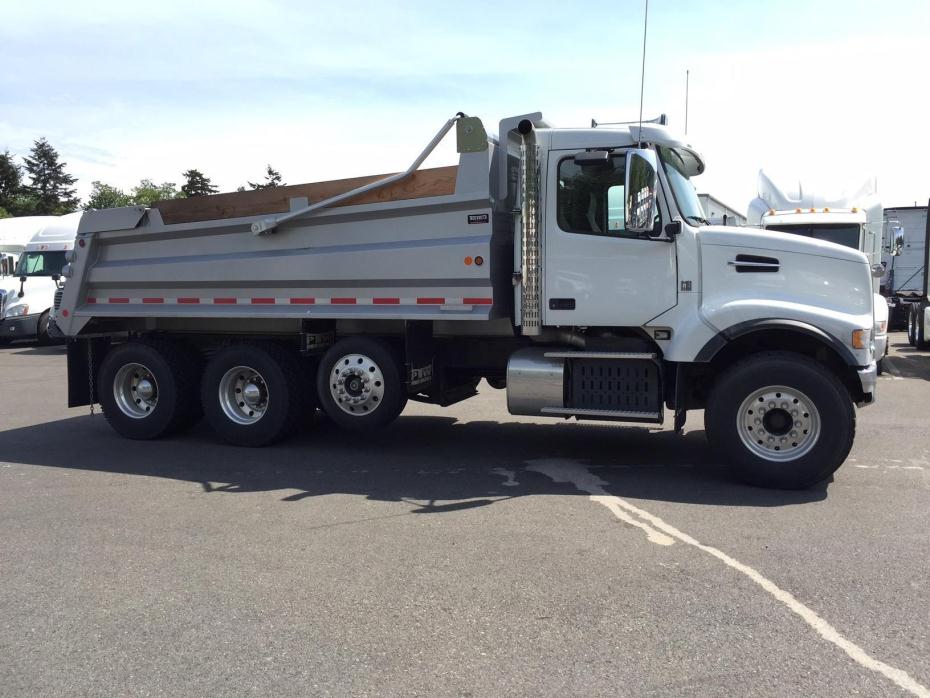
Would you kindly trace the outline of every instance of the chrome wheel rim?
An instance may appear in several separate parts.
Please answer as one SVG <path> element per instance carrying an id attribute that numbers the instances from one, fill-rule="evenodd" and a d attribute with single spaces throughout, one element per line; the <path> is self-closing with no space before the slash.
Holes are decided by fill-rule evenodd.
<path id="1" fill-rule="evenodd" d="M 821 427 L 820 415 L 813 401 L 799 390 L 783 386 L 768 386 L 752 392 L 742 403 L 737 414 L 737 429 L 744 446 L 756 456 L 772 462 L 788 462 L 806 455 L 816 444 L 820 437 Z"/>
<path id="2" fill-rule="evenodd" d="M 138 363 L 129 363 L 122 366 L 116 373 L 113 383 L 113 394 L 117 406 L 123 414 L 134 419 L 142 419 L 148 417 L 156 409 L 159 394 L 157 382 L 150 368 Z"/>
<path id="3" fill-rule="evenodd" d="M 232 421 L 241 425 L 250 425 L 259 421 L 265 414 L 269 405 L 270 395 L 267 383 L 259 371 L 247 366 L 237 366 L 230 369 L 224 374 L 219 383 L 218 394 L 219 402 L 224 414 Z"/>
<path id="4" fill-rule="evenodd" d="M 361 354 L 351 354 L 340 357 L 332 367 L 329 383 L 331 396 L 336 405 L 346 414 L 359 417 L 373 413 L 383 401 L 385 391 L 383 374 L 380 366 L 369 357 Z"/>

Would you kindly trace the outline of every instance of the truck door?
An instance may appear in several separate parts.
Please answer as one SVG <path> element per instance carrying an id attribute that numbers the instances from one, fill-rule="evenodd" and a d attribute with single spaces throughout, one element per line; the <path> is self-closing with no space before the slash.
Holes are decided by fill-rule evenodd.
<path id="1" fill-rule="evenodd" d="M 543 325 L 602 326 L 640 326 L 677 304 L 677 271 L 675 243 L 660 239 L 651 239 L 625 232 L 624 209 L 625 152 L 619 149 L 601 165 L 577 164 L 574 158 L 578 151 L 554 151 L 549 155 L 546 193 Z M 661 204 L 657 216 L 657 231 L 666 223 Z"/>

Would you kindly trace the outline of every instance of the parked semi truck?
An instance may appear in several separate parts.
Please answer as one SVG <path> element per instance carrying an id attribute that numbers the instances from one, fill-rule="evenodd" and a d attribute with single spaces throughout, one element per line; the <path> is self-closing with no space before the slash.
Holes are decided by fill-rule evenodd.
<path id="1" fill-rule="evenodd" d="M 320 408 L 355 440 L 397 418 L 409 399 L 448 406 L 473 396 L 480 378 L 505 391 L 510 414 L 660 424 L 668 408 L 674 429 L 682 429 L 687 411 L 703 409 L 707 438 L 738 477 L 761 486 L 799 488 L 823 480 L 843 464 L 854 438 L 856 408 L 875 400 L 872 280 L 868 258 L 857 250 L 799 236 L 708 226 L 690 179 L 705 171 L 701 154 L 666 128 L 656 124 L 558 130 L 536 113 L 504 119 L 491 137 L 479 119 L 460 114 L 448 121 L 405 173 L 187 199 L 83 214 L 58 307 L 57 324 L 68 338 L 69 406 L 99 402 L 113 429 L 131 439 L 151 439 L 188 428 L 203 415 L 220 438 L 245 447 L 267 445 L 293 430 L 307 412 Z M 418 170 L 435 145 L 453 128 L 457 136 L 458 167 Z"/>
<path id="2" fill-rule="evenodd" d="M 904 328 L 907 324 L 910 314 L 912 303 L 920 301 L 925 295 L 924 273 L 925 267 L 925 232 L 927 224 L 927 206 L 908 206 L 902 207 L 886 208 L 884 212 L 885 228 L 883 255 L 883 263 L 886 268 L 886 275 L 882 281 L 884 293 L 888 299 L 890 310 L 889 324 L 894 328 Z"/>
<path id="3" fill-rule="evenodd" d="M 908 311 L 907 328 L 908 340 L 911 345 L 922 350 L 930 349 L 930 278 L 928 278 L 928 256 L 930 252 L 930 220 L 925 213 L 930 207 L 930 201 L 928 207 L 923 209 L 924 232 L 922 242 L 923 258 L 920 270 L 917 274 L 919 278 L 918 291 L 910 294 L 907 304 Z M 913 224 L 910 229 L 907 234 L 913 235 Z"/>
<path id="4" fill-rule="evenodd" d="M 17 339 L 34 339 L 46 344 L 50 339 L 48 333 L 49 316 L 57 289 L 58 277 L 65 262 L 65 254 L 73 245 L 81 213 L 64 216 L 41 216 L 6 219 L 0 222 L 0 251 L 7 250 L 9 257 L 0 261 L 0 267 L 8 271 L 0 283 L 0 346 Z"/>
<path id="5" fill-rule="evenodd" d="M 800 183 L 796 195 L 788 195 L 761 170 L 758 176 L 758 196 L 749 205 L 749 222 L 767 230 L 806 236 L 856 249 L 865 254 L 873 268 L 874 309 L 875 313 L 874 340 L 878 371 L 882 373 L 882 360 L 887 353 L 889 309 L 888 301 L 881 293 L 881 280 L 885 273 L 882 264 L 883 218 L 882 205 L 878 198 L 874 181 L 867 182 L 855 194 L 830 199 L 805 191 Z"/>

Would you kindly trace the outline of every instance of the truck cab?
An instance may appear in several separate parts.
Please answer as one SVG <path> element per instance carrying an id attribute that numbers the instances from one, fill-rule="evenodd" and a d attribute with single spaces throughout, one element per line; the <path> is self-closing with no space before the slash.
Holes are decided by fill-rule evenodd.
<path id="1" fill-rule="evenodd" d="M 42 220 L 42 226 L 23 247 L 11 276 L 7 277 L 0 323 L 0 343 L 6 343 L 18 339 L 35 339 L 42 343 L 50 342 L 48 331 L 49 317 L 59 285 L 59 280 L 67 252 L 73 250 L 75 237 L 81 214 L 77 213 L 59 217 L 49 217 Z"/>
<path id="2" fill-rule="evenodd" d="M 760 171 L 758 181 L 758 197 L 749 204 L 750 221 L 767 230 L 803 236 L 858 250 L 865 254 L 873 270 L 874 341 L 878 372 L 882 370 L 882 361 L 888 349 L 889 302 L 881 293 L 881 285 L 885 270 L 882 264 L 883 224 L 883 208 L 877 198 L 874 183 L 868 182 L 852 195 L 830 199 L 804 191 L 800 185 L 796 196 L 785 194 L 765 173 Z"/>

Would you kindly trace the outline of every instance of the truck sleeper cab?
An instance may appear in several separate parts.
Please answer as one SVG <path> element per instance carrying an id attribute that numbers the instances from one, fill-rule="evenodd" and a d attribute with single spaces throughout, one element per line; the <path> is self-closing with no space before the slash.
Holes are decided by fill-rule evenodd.
<path id="1" fill-rule="evenodd" d="M 336 425 L 357 432 L 383 427 L 397 417 L 410 399 L 448 406 L 474 395 L 480 378 L 505 391 L 511 414 L 662 424 L 669 409 L 679 430 L 689 409 L 704 409 L 707 435 L 714 448 L 742 480 L 770 487 L 805 487 L 828 476 L 843 462 L 853 441 L 856 406 L 872 403 L 875 387 L 870 269 L 860 252 L 799 238 L 707 226 L 690 179 L 705 169 L 701 156 L 659 124 L 607 129 L 554 129 L 537 113 L 504 119 L 497 138 L 488 137 L 479 119 L 458 115 L 444 126 L 406 174 L 213 197 L 84 214 L 56 321 L 69 338 L 69 405 L 100 401 L 109 422 L 125 437 L 148 439 L 185 429 L 203 416 L 226 441 L 247 446 L 266 445 L 294 430 L 307 412 L 322 408 Z M 429 151 L 453 127 L 457 130 L 458 168 L 416 170 Z"/>

